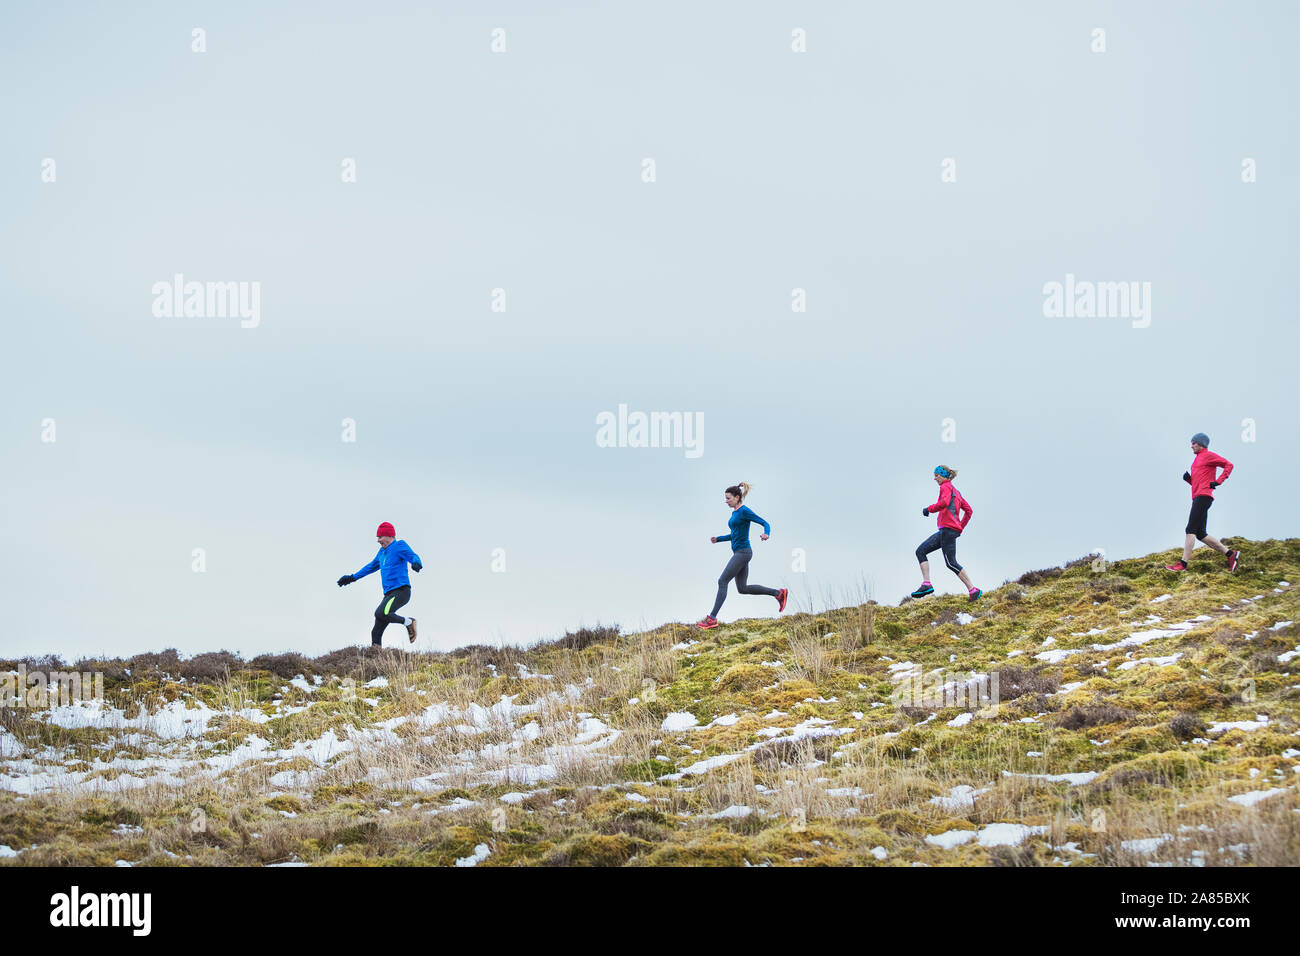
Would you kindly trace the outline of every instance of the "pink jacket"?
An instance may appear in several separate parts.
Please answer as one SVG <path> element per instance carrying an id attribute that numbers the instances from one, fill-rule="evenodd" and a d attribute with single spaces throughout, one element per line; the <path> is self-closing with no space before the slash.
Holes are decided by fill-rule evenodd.
<path id="1" fill-rule="evenodd" d="M 1208 496 L 1213 498 L 1213 491 L 1210 487 L 1210 482 L 1214 481 L 1221 482 L 1227 479 L 1233 470 L 1233 463 L 1206 448 L 1196 455 L 1189 470 L 1191 478 L 1192 496 Z M 1215 477 L 1218 468 L 1224 469 L 1221 477 Z"/>
<path id="2" fill-rule="evenodd" d="M 928 507 L 929 512 L 938 514 L 937 523 L 939 528 L 951 528 L 960 532 L 965 528 L 973 515 L 973 508 L 960 494 L 950 481 L 943 481 L 940 486 L 938 501 Z M 964 514 L 964 518 L 958 519 L 959 513 Z"/>

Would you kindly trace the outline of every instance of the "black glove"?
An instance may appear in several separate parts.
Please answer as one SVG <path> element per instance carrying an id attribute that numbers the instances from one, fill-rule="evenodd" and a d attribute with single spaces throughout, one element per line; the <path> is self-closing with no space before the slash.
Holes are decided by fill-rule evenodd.
<path id="1" fill-rule="evenodd" d="M 923 517 L 928 517 L 929 513 L 929 511 L 928 507 L 924 508 L 923 508 L 921 513 Z"/>
<path id="2" fill-rule="evenodd" d="M 411 563 L 411 569 L 418 573 L 422 570 L 422 564 L 418 563 Z"/>
<path id="3" fill-rule="evenodd" d="M 353 583 L 355 579 L 353 575 L 348 574 L 340 577 L 336 583 L 340 587 Z"/>
<path id="4" fill-rule="evenodd" d="M 1189 472 L 1185 472 L 1183 476 L 1182 476 L 1184 481 L 1190 484 L 1192 480 Z"/>
<path id="5" fill-rule="evenodd" d="M 1208 484 L 1210 488 L 1213 489 L 1217 488 L 1222 482 L 1216 481 L 1212 481 Z"/>

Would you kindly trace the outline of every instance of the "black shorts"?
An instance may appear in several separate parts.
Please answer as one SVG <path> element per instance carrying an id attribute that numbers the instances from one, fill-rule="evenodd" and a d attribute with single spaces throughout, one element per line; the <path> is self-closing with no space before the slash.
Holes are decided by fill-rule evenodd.
<path id="1" fill-rule="evenodd" d="M 1207 534 L 1207 521 L 1208 511 L 1214 499 L 1206 495 L 1194 497 L 1185 533 L 1194 535 L 1198 540 L 1204 538 Z"/>

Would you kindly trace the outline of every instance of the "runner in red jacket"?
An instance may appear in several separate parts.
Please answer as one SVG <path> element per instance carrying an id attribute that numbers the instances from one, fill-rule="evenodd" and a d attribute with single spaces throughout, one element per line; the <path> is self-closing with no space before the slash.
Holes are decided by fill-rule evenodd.
<path id="1" fill-rule="evenodd" d="M 974 600 L 981 596 L 983 591 L 973 586 L 969 577 L 956 559 L 956 541 L 973 515 L 973 509 L 952 484 L 952 479 L 956 477 L 956 470 L 940 465 L 934 469 L 933 478 L 940 485 L 938 501 L 922 509 L 923 516 L 937 514 L 938 531 L 916 548 L 916 554 L 923 578 L 922 584 L 910 596 L 919 599 L 935 592 L 929 578 L 928 554 L 936 550 L 942 550 L 946 566 L 955 573 L 967 588 L 970 600 Z"/>
<path id="2" fill-rule="evenodd" d="M 1184 473 L 1183 479 L 1191 485 L 1192 506 L 1185 535 L 1183 558 L 1174 564 L 1166 565 L 1167 570 L 1179 572 L 1187 569 L 1196 541 L 1200 541 L 1220 553 L 1227 555 L 1229 572 L 1235 570 L 1241 551 L 1229 549 L 1217 539 L 1207 534 L 1206 528 L 1208 511 L 1213 502 L 1213 490 L 1229 477 L 1233 469 L 1232 462 L 1208 450 L 1209 438 L 1203 433 L 1198 433 L 1190 439 L 1194 457 L 1190 470 Z"/>

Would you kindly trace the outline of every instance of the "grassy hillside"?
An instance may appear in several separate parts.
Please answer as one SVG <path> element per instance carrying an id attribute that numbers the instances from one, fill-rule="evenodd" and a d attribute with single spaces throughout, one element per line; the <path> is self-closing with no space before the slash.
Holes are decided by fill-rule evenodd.
<path id="1" fill-rule="evenodd" d="M 1089 559 L 1024 575 L 972 603 L 955 596 L 737 622 L 706 633 L 678 623 L 639 634 L 587 630 L 531 649 L 472 647 L 444 655 L 349 649 L 313 661 L 290 654 L 244 662 L 222 652 L 182 661 L 173 653 L 75 665 L 107 676 L 104 704 L 50 709 L 4 708 L 0 745 L 0 851 L 8 865 L 521 864 L 1193 865 L 1288 864 L 1300 859 L 1300 599 L 1300 540 L 1237 543 L 1246 555 L 1235 575 L 1215 556 L 1198 551 L 1191 571 L 1178 577 L 1162 570 L 1172 552 L 1095 567 Z M 925 699 L 934 687 L 989 686 L 982 675 L 997 676 L 997 702 Z M 762 601 L 732 596 L 734 607 L 767 607 Z M 57 661 L 25 661 L 26 668 L 61 669 Z"/>

